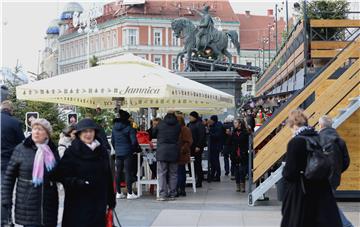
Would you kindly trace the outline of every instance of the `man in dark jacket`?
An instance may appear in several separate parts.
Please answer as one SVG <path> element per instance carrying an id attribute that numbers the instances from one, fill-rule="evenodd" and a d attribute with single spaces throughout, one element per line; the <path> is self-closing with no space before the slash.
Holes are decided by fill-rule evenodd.
<path id="1" fill-rule="evenodd" d="M 22 126 L 21 122 L 12 116 L 13 109 L 11 101 L 6 100 L 1 103 L 1 179 L 3 179 L 7 166 L 13 153 L 15 147 L 19 144 L 25 139 L 24 134 L 22 130 Z"/>
<path id="2" fill-rule="evenodd" d="M 197 112 L 194 111 L 190 113 L 190 123 L 187 125 L 190 129 L 192 133 L 193 142 L 191 148 L 191 156 L 195 157 L 194 163 L 196 182 L 196 187 L 202 187 L 203 174 L 202 165 L 202 155 L 204 148 L 206 144 L 206 130 L 204 125 Z"/>
<path id="3" fill-rule="evenodd" d="M 224 142 L 225 134 L 224 128 L 222 123 L 218 121 L 218 119 L 217 115 L 212 115 L 209 122 L 210 126 L 209 134 L 210 138 L 209 141 L 210 149 L 209 156 L 211 169 L 210 172 L 210 177 L 209 181 L 213 180 L 219 182 L 220 180 L 221 173 L 219 157 L 220 152 L 222 151 Z"/>
<path id="4" fill-rule="evenodd" d="M 337 188 L 340 184 L 341 179 L 341 175 L 349 166 L 350 160 L 346 144 L 344 140 L 340 137 L 336 131 L 336 129 L 332 128 L 332 123 L 333 123 L 331 118 L 325 115 L 320 118 L 319 121 L 320 130 L 319 135 L 321 144 L 324 146 L 331 144 L 334 149 L 333 152 L 335 152 L 334 157 L 335 161 L 334 166 L 334 171 L 330 183 L 333 190 L 335 192 Z M 339 210 L 340 215 L 343 225 L 344 226 L 353 226 L 340 209 Z"/>
<path id="5" fill-rule="evenodd" d="M 179 158 L 180 151 L 179 142 L 179 137 L 181 130 L 181 128 L 174 113 L 169 112 L 154 130 L 157 137 L 157 149 L 156 153 L 158 177 L 160 190 L 160 197 L 156 199 L 160 201 L 165 201 L 168 196 L 171 200 L 175 199 L 177 186 L 177 162 Z M 168 193 L 168 188 L 171 190 Z"/>

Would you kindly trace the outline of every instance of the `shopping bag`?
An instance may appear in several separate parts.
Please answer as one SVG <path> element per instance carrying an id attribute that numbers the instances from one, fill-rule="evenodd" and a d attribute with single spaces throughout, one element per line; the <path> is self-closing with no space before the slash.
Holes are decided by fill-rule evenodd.
<path id="1" fill-rule="evenodd" d="M 112 209 L 108 209 L 107 213 L 106 214 L 106 227 L 113 227 L 113 213 Z"/>

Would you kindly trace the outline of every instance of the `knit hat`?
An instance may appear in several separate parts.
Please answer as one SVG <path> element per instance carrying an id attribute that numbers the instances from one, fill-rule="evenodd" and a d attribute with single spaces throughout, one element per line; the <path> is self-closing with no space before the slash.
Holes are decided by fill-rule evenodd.
<path id="1" fill-rule="evenodd" d="M 129 120 L 129 119 L 131 115 L 126 111 L 120 109 L 119 112 L 119 117 L 121 121 L 125 121 Z"/>
<path id="2" fill-rule="evenodd" d="M 77 123 L 76 128 L 77 134 L 86 129 L 94 129 L 96 131 L 98 130 L 98 126 L 97 125 L 93 120 L 89 118 L 84 118 L 86 119 L 83 119 Z"/>
<path id="3" fill-rule="evenodd" d="M 74 125 L 71 125 L 69 126 L 64 129 L 62 130 L 64 131 L 62 131 L 65 136 L 70 137 L 71 132 L 77 129 L 75 127 Z"/>
<path id="4" fill-rule="evenodd" d="M 217 122 L 218 120 L 218 116 L 216 115 L 212 115 L 210 118 L 212 121 Z"/>
<path id="5" fill-rule="evenodd" d="M 194 111 L 189 114 L 189 115 L 197 119 L 199 118 L 199 114 L 195 111 Z"/>
<path id="6" fill-rule="evenodd" d="M 46 131 L 48 135 L 49 136 L 50 136 L 52 132 L 52 127 L 48 120 L 42 118 L 38 118 L 38 119 L 33 120 L 31 124 L 32 129 L 35 125 L 39 125 L 43 127 Z"/>

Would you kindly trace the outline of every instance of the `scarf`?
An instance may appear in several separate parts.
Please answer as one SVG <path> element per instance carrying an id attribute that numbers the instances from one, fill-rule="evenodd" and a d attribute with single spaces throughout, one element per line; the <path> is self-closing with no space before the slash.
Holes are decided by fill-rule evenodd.
<path id="1" fill-rule="evenodd" d="M 301 127 L 297 130 L 296 131 L 293 136 L 294 137 L 300 134 L 304 131 L 308 130 L 312 130 L 313 128 L 309 126 L 303 126 Z"/>
<path id="2" fill-rule="evenodd" d="M 93 152 L 99 145 L 100 147 L 100 142 L 96 140 L 95 140 L 90 144 L 86 144 Z"/>
<path id="3" fill-rule="evenodd" d="M 37 148 L 38 148 L 35 155 L 33 166 L 32 178 L 32 182 L 35 186 L 35 187 L 40 185 L 43 183 L 44 173 L 44 166 L 46 166 L 47 172 L 51 171 L 54 167 L 56 163 L 55 157 L 54 156 L 50 148 L 47 144 L 47 140 L 44 144 L 36 144 Z"/>

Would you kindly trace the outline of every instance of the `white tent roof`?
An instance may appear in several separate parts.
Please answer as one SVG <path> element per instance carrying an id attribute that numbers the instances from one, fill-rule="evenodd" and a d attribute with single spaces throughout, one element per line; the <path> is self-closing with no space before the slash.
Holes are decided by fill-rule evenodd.
<path id="1" fill-rule="evenodd" d="M 167 69 L 153 63 L 131 54 L 126 54 L 108 61 L 103 61 L 102 65 L 49 78 L 17 87 L 17 99 L 59 103 L 94 108 L 98 107 L 103 108 L 113 108 L 115 105 L 114 98 L 124 98 L 124 107 L 137 108 L 142 107 L 187 108 L 197 107 L 200 108 L 230 108 L 234 106 L 234 97 L 228 94 L 202 84 L 172 73 Z"/>

